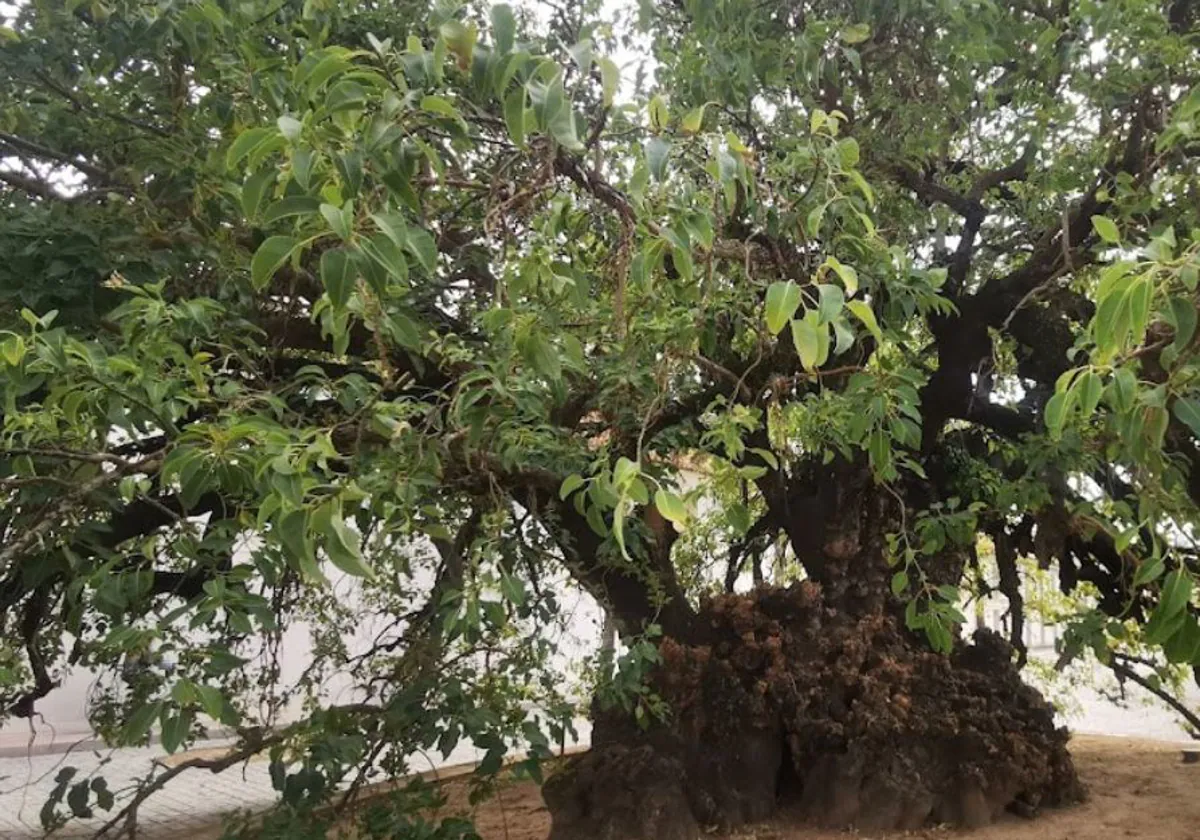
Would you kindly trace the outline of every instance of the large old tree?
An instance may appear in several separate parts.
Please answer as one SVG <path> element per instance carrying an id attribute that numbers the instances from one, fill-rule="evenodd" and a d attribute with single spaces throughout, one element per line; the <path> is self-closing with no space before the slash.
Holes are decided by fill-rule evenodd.
<path id="1" fill-rule="evenodd" d="M 72 667 L 116 674 L 93 699 L 94 722 L 113 742 L 140 742 L 153 731 L 174 751 L 215 720 L 239 733 L 237 754 L 185 764 L 219 771 L 256 752 L 271 753 L 282 804 L 266 825 L 281 836 L 324 836 L 318 803 L 347 807 L 363 782 L 404 774 L 407 755 L 471 740 L 488 752 L 484 776 L 518 743 L 543 756 L 571 716 L 548 655 L 566 579 L 611 614 L 627 651 L 614 678 L 597 669 L 594 747 L 546 782 L 556 838 L 689 838 L 785 810 L 812 822 L 880 828 L 989 821 L 1003 810 L 1073 802 L 1083 794 L 1049 706 L 1020 680 L 1023 558 L 1035 558 L 1080 600 L 1063 659 L 1086 652 L 1159 692 L 1162 674 L 1200 662 L 1193 527 L 1200 512 L 1200 397 L 1196 294 L 1200 264 L 1200 4 L 1191 0 L 731 0 L 507 6 L 301 0 L 28 1 L 0 29 L 0 692 L 6 717 L 29 717 Z M 961 633 L 963 597 L 995 589 L 1010 601 L 1014 639 Z M 114 807 L 104 786 L 59 787 L 64 809 L 111 808 L 112 831 L 127 829 L 161 777 Z M 301 620 L 314 630 L 314 659 L 300 679 L 284 679 L 274 656 L 283 629 Z M 412 791 L 365 815 L 363 832 L 402 837 L 422 820 Z M 350 702 L 319 703 L 328 674 L 354 681 Z M 315 701 L 283 724 L 275 713 L 296 697 Z M 344 642 L 368 622 L 383 628 L 365 645 Z"/>

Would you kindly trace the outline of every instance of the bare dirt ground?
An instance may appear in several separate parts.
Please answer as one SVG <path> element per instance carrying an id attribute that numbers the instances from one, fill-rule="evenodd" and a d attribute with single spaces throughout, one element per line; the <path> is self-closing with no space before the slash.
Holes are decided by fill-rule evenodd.
<path id="1" fill-rule="evenodd" d="M 987 828 L 971 832 L 930 829 L 908 834 L 861 834 L 800 829 L 783 824 L 769 824 L 743 830 L 732 836 L 738 840 L 870 840 L 889 840 L 904 837 L 914 840 L 935 840 L 961 837 L 976 840 L 1117 840 L 1200 840 L 1200 764 L 1183 765 L 1177 747 L 1160 742 L 1078 735 L 1070 745 L 1080 773 L 1090 790 L 1089 802 L 1073 808 L 1046 811 L 1031 821 L 1012 816 Z M 473 814 L 482 840 L 546 840 L 550 822 L 537 787 L 531 783 L 513 784 L 502 791 L 499 797 L 472 810 L 467 804 L 466 782 L 454 781 L 446 785 L 448 800 L 444 814 Z"/>

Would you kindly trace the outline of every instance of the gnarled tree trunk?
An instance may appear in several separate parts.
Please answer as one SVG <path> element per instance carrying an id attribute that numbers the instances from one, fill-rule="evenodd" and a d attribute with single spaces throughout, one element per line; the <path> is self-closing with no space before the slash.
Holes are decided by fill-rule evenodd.
<path id="1" fill-rule="evenodd" d="M 903 603 L 891 595 L 882 539 L 896 513 L 887 497 L 854 482 L 844 482 L 808 508 L 824 518 L 784 523 L 811 578 L 789 588 L 760 588 L 747 595 L 725 595 L 706 601 L 684 629 L 664 637 L 652 688 L 671 706 L 670 719 L 644 729 L 619 712 L 596 710 L 592 749 L 546 783 L 544 795 L 553 817 L 551 840 L 691 840 L 710 827 L 730 828 L 783 812 L 815 824 L 873 830 L 917 828 L 931 822 L 983 826 L 1014 805 L 1024 810 L 1080 800 L 1084 794 L 1066 749 L 1067 733 L 1055 726 L 1051 705 L 1021 681 L 1007 642 L 984 630 L 970 643 L 958 641 L 951 656 L 939 654 L 903 626 Z M 963 568 L 952 552 L 923 568 L 934 582 L 957 581 Z"/>

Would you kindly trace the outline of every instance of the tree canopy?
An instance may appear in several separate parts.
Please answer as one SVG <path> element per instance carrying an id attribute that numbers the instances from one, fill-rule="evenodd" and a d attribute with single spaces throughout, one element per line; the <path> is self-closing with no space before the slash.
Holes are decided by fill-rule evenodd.
<path id="1" fill-rule="evenodd" d="M 152 650 L 177 657 L 174 669 L 146 668 L 94 703 L 95 723 L 116 742 L 139 743 L 154 728 L 173 752 L 213 720 L 238 731 L 243 755 L 271 751 L 283 802 L 280 829 L 347 782 L 369 765 L 399 777 L 409 754 L 470 739 L 486 751 L 485 776 L 517 742 L 543 755 L 573 715 L 549 660 L 565 577 L 606 605 L 630 648 L 618 699 L 641 715 L 667 714 L 636 676 L 656 659 L 655 637 L 692 638 L 699 600 L 741 581 L 816 580 L 828 594 L 866 603 L 890 591 L 910 627 L 941 653 L 955 645 L 962 592 L 995 589 L 1008 598 L 1021 654 L 1021 557 L 1036 557 L 1068 593 L 1086 591 L 1064 655 L 1090 650 L 1120 668 L 1200 665 L 1195 527 L 1200 510 L 1200 366 L 1195 295 L 1200 274 L 1200 5 L 1190 0 L 805 0 L 529 5 L 304 0 L 29 1 L 0 30 L 0 500 L 0 694 L 6 715 L 29 716 L 69 668 L 113 669 Z M 281 679 L 271 642 L 297 621 L 314 627 L 315 659 L 298 684 Z M 317 698 L 330 673 L 352 674 L 354 702 L 310 705 L 300 721 L 276 728 L 271 712 L 295 697 Z M 343 642 L 368 616 L 387 627 L 364 651 Z M 868 535 L 860 496 L 894 501 Z M 998 575 L 982 575 L 977 538 L 993 544 Z M 852 563 L 869 543 L 887 564 Z M 353 604 L 330 580 L 357 578 Z M 389 830 L 420 818 L 400 807 Z"/>

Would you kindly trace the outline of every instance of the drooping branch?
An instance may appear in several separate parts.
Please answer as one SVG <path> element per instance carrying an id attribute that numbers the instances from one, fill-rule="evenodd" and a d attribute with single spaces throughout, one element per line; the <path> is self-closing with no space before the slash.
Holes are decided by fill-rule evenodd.
<path id="1" fill-rule="evenodd" d="M 1161 687 L 1140 674 L 1133 666 L 1134 660 L 1126 655 L 1114 652 L 1110 661 L 1109 666 L 1120 681 L 1129 680 L 1152 694 L 1187 721 L 1191 729 L 1191 736 L 1195 739 L 1200 739 L 1200 717 L 1177 698 Z"/>

